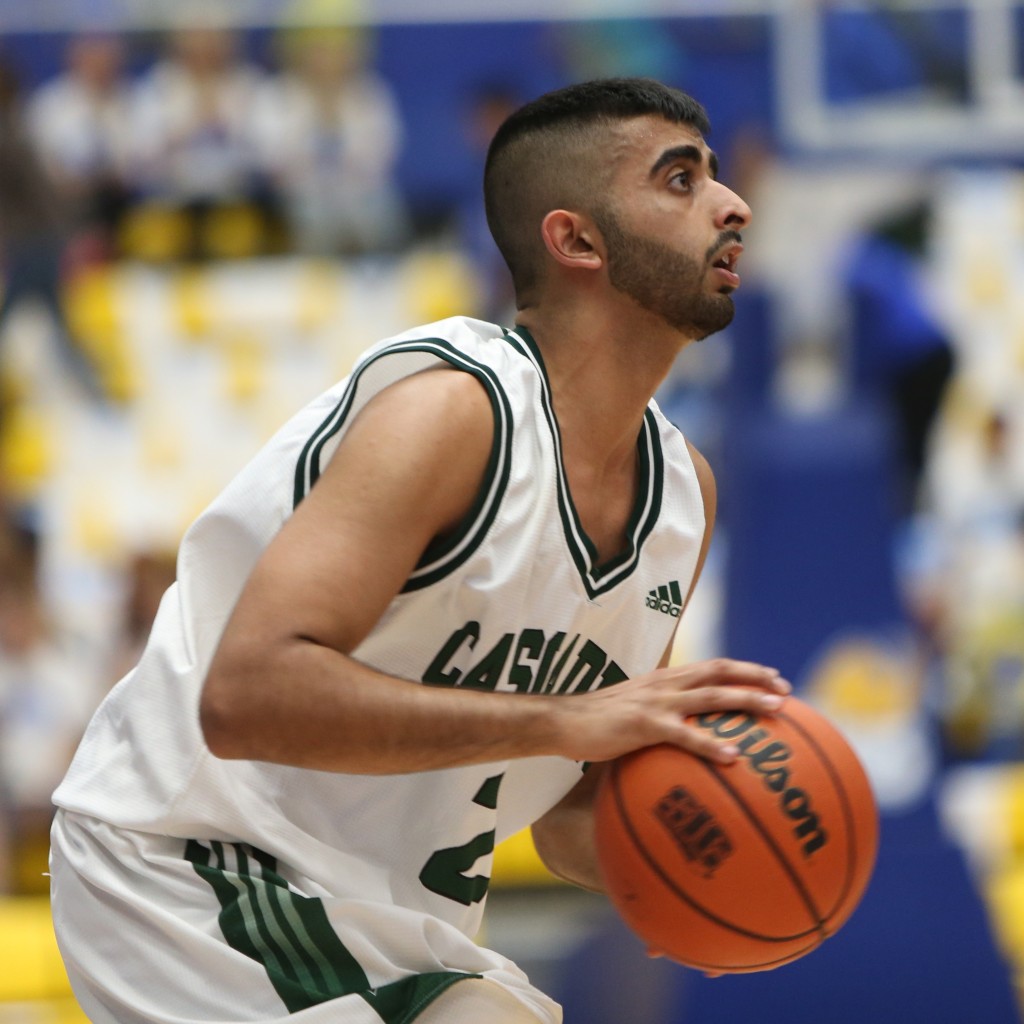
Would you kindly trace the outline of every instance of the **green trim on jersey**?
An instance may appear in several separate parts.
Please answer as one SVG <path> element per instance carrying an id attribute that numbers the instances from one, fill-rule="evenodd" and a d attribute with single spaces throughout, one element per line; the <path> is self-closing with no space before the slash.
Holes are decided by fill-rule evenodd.
<path id="1" fill-rule="evenodd" d="M 275 858 L 248 845 L 211 841 L 208 846 L 196 840 L 187 841 L 184 855 L 199 876 L 209 883 L 221 906 L 218 921 L 226 941 L 234 949 L 259 963 L 290 1014 L 347 995 L 358 995 L 370 1005 L 385 1024 L 411 1024 L 427 1005 L 455 982 L 480 975 L 457 972 L 433 972 L 410 976 L 373 989 L 364 971 L 331 927 L 321 900 L 294 892 L 278 872 Z"/>
<path id="2" fill-rule="evenodd" d="M 307 441 L 300 454 L 295 473 L 293 508 L 297 506 L 314 486 L 321 472 L 321 459 L 325 446 L 344 426 L 352 410 L 360 379 L 369 367 L 384 357 L 414 353 L 427 353 L 449 364 L 454 368 L 472 374 L 486 389 L 494 414 L 494 436 L 483 483 L 471 508 L 459 526 L 451 535 L 428 546 L 402 589 L 404 594 L 432 585 L 462 565 L 481 544 L 496 516 L 511 473 L 513 425 L 512 409 L 499 377 L 493 369 L 464 354 L 444 339 L 429 338 L 395 343 L 373 354 L 353 372 L 339 402 Z"/>
<path id="3" fill-rule="evenodd" d="M 632 573 L 638 564 L 641 547 L 656 524 L 660 514 L 663 490 L 664 464 L 659 428 L 652 408 L 648 405 L 637 441 L 639 475 L 636 500 L 626 527 L 627 543 L 625 549 L 609 561 L 597 565 L 597 550 L 583 527 L 573 501 L 564 467 L 560 429 L 554 412 L 549 379 L 540 349 L 526 328 L 518 326 L 505 332 L 506 341 L 536 366 L 541 382 L 543 408 L 551 433 L 556 456 L 559 510 L 568 547 L 589 597 L 593 599 L 615 587 Z"/>

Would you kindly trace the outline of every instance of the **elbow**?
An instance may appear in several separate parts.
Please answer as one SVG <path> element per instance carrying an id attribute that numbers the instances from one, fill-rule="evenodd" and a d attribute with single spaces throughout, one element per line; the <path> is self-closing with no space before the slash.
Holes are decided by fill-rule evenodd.
<path id="1" fill-rule="evenodd" d="M 557 828 L 553 828 L 549 815 L 533 823 L 531 827 L 531 836 L 536 854 L 543 865 L 551 875 L 563 881 L 574 881 L 565 864 L 565 852 L 562 845 L 565 837 Z"/>
<path id="2" fill-rule="evenodd" d="M 202 735 L 207 748 L 215 757 L 223 759 L 236 759 L 243 756 L 239 749 L 242 730 L 231 702 L 224 692 L 225 688 L 221 680 L 211 674 L 205 682 L 199 705 L 199 722 Z"/>
<path id="3" fill-rule="evenodd" d="M 299 638 L 251 637 L 241 640 L 229 637 L 222 642 L 209 668 L 199 700 L 198 718 L 203 741 L 213 757 L 226 760 L 254 760 L 293 765 L 304 763 L 307 727 L 322 710 L 304 695 L 303 686 L 287 685 L 289 681 L 304 678 L 306 663 L 303 654 L 309 643 Z"/>
<path id="4" fill-rule="evenodd" d="M 249 740 L 252 728 L 250 717 L 253 711 L 251 704 L 255 688 L 252 684 L 255 677 L 234 659 L 225 657 L 221 651 L 214 660 L 204 682 L 199 705 L 199 723 L 204 742 L 214 756 L 221 759 L 239 759 L 252 757 Z"/>

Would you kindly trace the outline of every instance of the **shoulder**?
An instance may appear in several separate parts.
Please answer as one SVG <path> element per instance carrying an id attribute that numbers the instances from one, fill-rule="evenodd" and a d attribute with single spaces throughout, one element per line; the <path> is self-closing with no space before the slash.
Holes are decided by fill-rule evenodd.
<path id="1" fill-rule="evenodd" d="M 375 394 L 357 415 L 326 464 L 311 494 L 319 493 L 318 506 L 327 515 L 313 521 L 361 523 L 360 530 L 369 537 L 418 537 L 417 558 L 432 541 L 458 530 L 486 482 L 494 475 L 494 448 L 499 431 L 488 395 L 473 376 L 443 368 L 430 369 L 399 379 Z"/>
<path id="2" fill-rule="evenodd" d="M 301 495 L 312 485 L 341 440 L 358 419 L 393 436 L 391 424 L 403 426 L 405 446 L 417 445 L 422 434 L 459 444 L 459 450 L 482 435 L 503 452 L 507 446 L 521 404 L 508 396 L 515 391 L 501 365 L 501 328 L 463 317 L 417 327 L 383 340 L 363 352 L 348 375 L 312 401 L 287 425 L 285 443 L 299 451 L 296 490 Z"/>
<path id="3" fill-rule="evenodd" d="M 440 320 L 414 326 L 379 342 L 373 349 L 399 345 L 431 342 L 442 343 L 454 348 L 477 348 L 502 339 L 505 335 L 504 329 L 496 324 L 466 316 L 452 316 Z"/>
<path id="4" fill-rule="evenodd" d="M 498 325 L 466 317 L 452 317 L 436 322 L 419 326 L 379 342 L 361 356 L 355 369 L 356 373 L 385 357 L 403 356 L 425 365 L 436 362 L 469 372 L 483 382 L 503 389 L 538 376 L 535 367 L 509 339 L 506 331 Z"/>
<path id="5" fill-rule="evenodd" d="M 502 417 L 498 414 L 502 404 L 497 378 L 482 362 L 467 353 L 466 346 L 453 344 L 450 330 L 430 330 L 439 325 L 429 325 L 383 343 L 361 359 L 361 374 L 370 378 L 363 402 L 359 402 L 356 423 L 362 421 L 363 432 L 368 424 L 393 453 L 396 446 L 415 453 L 418 460 L 443 462 L 447 451 L 463 460 L 479 453 L 485 458 Z M 378 365 L 382 368 L 379 375 L 373 372 Z"/>
<path id="6" fill-rule="evenodd" d="M 487 390 L 473 374 L 447 371 L 443 365 L 399 379 L 383 390 L 369 403 L 379 410 L 384 409 L 388 417 L 395 418 L 410 426 L 432 424 L 435 433 L 458 437 L 461 432 L 472 428 L 475 433 L 490 425 L 493 418 Z"/>

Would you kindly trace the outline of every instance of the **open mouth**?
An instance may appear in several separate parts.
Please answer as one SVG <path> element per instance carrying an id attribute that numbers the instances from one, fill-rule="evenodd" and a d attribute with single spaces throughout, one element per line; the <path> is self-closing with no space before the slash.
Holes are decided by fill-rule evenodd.
<path id="1" fill-rule="evenodd" d="M 719 272 L 721 276 L 725 278 L 725 284 L 731 288 L 739 287 L 740 279 L 736 271 L 740 255 L 743 251 L 743 246 L 737 243 L 721 251 L 720 255 L 712 263 L 712 267 Z"/>

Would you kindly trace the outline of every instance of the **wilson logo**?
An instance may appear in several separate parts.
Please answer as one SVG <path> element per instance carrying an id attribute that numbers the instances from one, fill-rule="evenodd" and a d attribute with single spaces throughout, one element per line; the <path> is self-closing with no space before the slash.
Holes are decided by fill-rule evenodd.
<path id="1" fill-rule="evenodd" d="M 733 845 L 720 824 L 708 809 L 701 804 L 691 793 L 681 786 L 675 786 L 659 800 L 653 809 L 656 816 L 671 835 L 691 867 L 707 877 L 712 876 L 717 868 L 733 853 Z"/>
<path id="2" fill-rule="evenodd" d="M 778 797 L 778 805 L 781 812 L 792 824 L 792 831 L 805 857 L 809 857 L 828 843 L 828 834 L 822 825 L 809 793 L 801 787 L 792 784 L 791 750 L 786 744 L 773 738 L 771 732 L 753 716 L 742 712 L 719 712 L 697 716 L 696 721 L 699 726 L 709 730 L 718 738 L 733 741 L 751 769 L 758 774 L 764 786 Z"/>
<path id="3" fill-rule="evenodd" d="M 646 597 L 646 607 L 667 614 L 674 618 L 678 618 L 681 614 L 683 601 L 679 582 L 674 580 L 667 584 L 651 590 Z"/>

